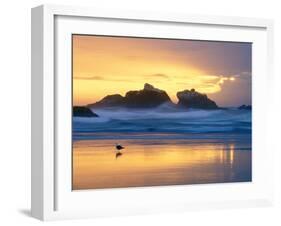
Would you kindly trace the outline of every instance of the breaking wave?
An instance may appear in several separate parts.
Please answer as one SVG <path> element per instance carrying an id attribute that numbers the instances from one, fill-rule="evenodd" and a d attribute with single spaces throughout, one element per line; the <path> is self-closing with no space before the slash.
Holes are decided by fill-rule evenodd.
<path id="1" fill-rule="evenodd" d="M 206 110 L 185 110 L 173 107 L 163 106 L 158 108 L 145 110 L 133 109 L 110 108 L 104 109 L 96 109 L 93 111 L 100 116 L 92 118 L 73 117 L 73 133 L 78 135 L 80 133 L 95 133 L 136 132 L 151 133 L 149 132 L 160 133 L 251 133 L 251 111 L 232 109 Z"/>

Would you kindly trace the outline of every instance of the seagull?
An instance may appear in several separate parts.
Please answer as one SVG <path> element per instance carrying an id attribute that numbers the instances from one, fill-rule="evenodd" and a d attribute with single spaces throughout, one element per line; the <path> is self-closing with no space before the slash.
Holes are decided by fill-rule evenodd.
<path id="1" fill-rule="evenodd" d="M 121 145 L 120 144 L 116 144 L 115 149 L 116 147 L 116 159 L 120 156 L 122 155 L 121 150 L 125 148 Z"/>
<path id="2" fill-rule="evenodd" d="M 118 153 L 119 152 L 121 152 L 119 151 L 125 148 L 121 145 L 119 143 L 118 145 L 117 143 L 115 147 Z"/>

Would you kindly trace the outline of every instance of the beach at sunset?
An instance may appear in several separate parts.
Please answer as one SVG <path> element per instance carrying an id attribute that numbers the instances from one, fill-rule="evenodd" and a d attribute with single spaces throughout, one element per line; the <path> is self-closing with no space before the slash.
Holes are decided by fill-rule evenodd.
<path id="1" fill-rule="evenodd" d="M 84 35 L 72 35 L 72 76 L 73 80 L 72 127 L 72 190 L 122 188 L 152 186 L 185 185 L 219 183 L 252 182 L 252 43 L 145 38 Z"/>
<path id="2" fill-rule="evenodd" d="M 85 140 L 74 142 L 73 157 L 73 189 L 116 188 L 147 186 L 180 185 L 189 184 L 198 184 L 230 182 L 244 182 L 251 181 L 251 145 L 245 137 L 237 135 L 228 135 L 226 136 L 222 134 L 214 136 L 196 136 L 188 134 L 176 139 L 169 139 L 169 134 L 155 134 L 157 140 L 153 139 L 153 134 L 147 134 L 147 139 L 122 139 L 122 144 L 127 147 L 122 157 L 116 158 L 115 155 L 114 145 L 116 140 Z"/>

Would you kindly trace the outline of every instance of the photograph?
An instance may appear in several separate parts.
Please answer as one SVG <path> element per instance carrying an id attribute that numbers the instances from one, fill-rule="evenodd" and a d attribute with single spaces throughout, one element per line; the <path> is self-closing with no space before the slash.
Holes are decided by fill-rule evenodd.
<path id="1" fill-rule="evenodd" d="M 72 190 L 102 189 L 179 185 L 197 185 L 201 184 L 251 182 L 252 178 L 252 42 L 240 42 L 144 37 L 112 36 L 85 34 L 72 34 L 72 107 L 72 167 Z"/>

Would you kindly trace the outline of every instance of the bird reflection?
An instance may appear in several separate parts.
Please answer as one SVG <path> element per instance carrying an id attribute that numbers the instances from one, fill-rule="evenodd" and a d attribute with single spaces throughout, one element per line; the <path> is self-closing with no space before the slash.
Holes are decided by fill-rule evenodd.
<path id="1" fill-rule="evenodd" d="M 116 160 L 117 158 L 122 156 L 122 153 L 121 152 L 117 152 L 115 156 Z"/>

